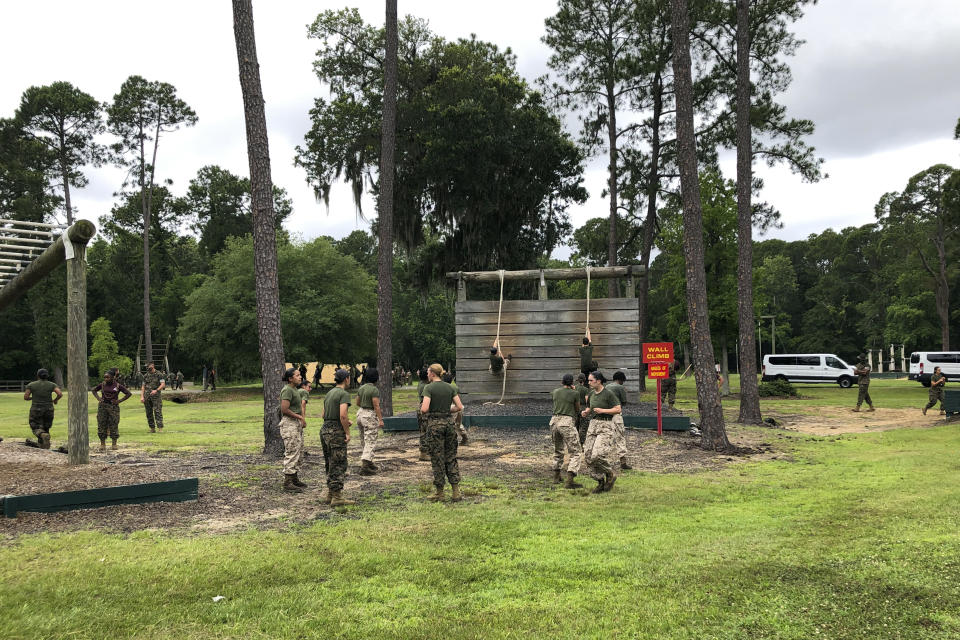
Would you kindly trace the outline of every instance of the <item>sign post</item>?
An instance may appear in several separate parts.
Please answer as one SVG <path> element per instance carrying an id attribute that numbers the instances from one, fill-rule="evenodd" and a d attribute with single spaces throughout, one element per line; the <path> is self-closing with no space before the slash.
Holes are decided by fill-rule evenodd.
<path id="1" fill-rule="evenodd" d="M 673 343 L 642 343 L 642 362 L 648 364 L 648 378 L 657 380 L 656 392 L 657 396 L 657 433 L 662 436 L 662 413 L 661 380 L 668 377 L 670 364 L 674 361 Z"/>

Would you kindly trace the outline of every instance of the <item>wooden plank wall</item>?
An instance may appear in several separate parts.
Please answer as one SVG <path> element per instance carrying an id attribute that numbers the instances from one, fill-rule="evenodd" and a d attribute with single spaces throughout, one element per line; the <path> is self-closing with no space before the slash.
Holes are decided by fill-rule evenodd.
<path id="1" fill-rule="evenodd" d="M 546 393 L 558 387 L 564 373 L 579 373 L 578 347 L 582 344 L 586 319 L 586 300 L 524 300 L 503 302 L 500 329 L 502 353 L 514 355 L 508 374 L 506 393 L 511 396 L 520 393 Z M 590 327 L 594 349 L 594 358 L 608 377 L 619 368 L 627 375 L 627 391 L 639 392 L 640 359 L 638 299 L 634 298 L 603 298 L 590 301 Z M 488 372 L 490 349 L 497 333 L 498 301 L 465 301 L 456 303 L 456 351 L 458 387 L 463 394 L 501 394 L 502 378 Z"/>

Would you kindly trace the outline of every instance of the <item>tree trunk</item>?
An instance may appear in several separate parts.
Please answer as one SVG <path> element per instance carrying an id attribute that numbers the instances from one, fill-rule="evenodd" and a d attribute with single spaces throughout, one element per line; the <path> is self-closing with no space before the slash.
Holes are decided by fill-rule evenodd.
<path id="1" fill-rule="evenodd" d="M 660 174 L 659 168 L 660 156 L 660 120 L 662 112 L 662 83 L 659 72 L 655 79 L 654 89 L 650 157 L 650 169 L 647 179 L 647 214 L 644 221 L 643 242 L 641 249 L 641 263 L 644 268 L 644 274 L 639 283 L 638 295 L 639 313 L 639 333 L 641 345 L 647 338 L 648 322 L 649 313 L 647 307 L 649 292 L 649 262 L 655 235 Z M 641 364 L 640 389 L 645 390 L 646 365 Z"/>
<path id="2" fill-rule="evenodd" d="M 730 389 L 730 383 L 729 358 L 727 338 L 726 333 L 721 333 L 721 354 L 720 371 L 723 381 L 720 390 L 721 396 L 729 396 L 731 392 Z"/>
<path id="3" fill-rule="evenodd" d="M 611 79 L 607 84 L 608 128 L 609 157 L 608 176 L 608 188 L 610 201 L 609 212 L 608 249 L 608 266 L 617 266 L 617 200 L 618 196 L 617 183 L 617 169 L 618 159 L 615 90 Z M 608 283 L 608 297 L 613 298 L 618 296 L 618 289 L 617 280 L 611 279 Z"/>
<path id="4" fill-rule="evenodd" d="M 677 118 L 677 145 L 683 210 L 685 269 L 688 314 L 702 436 L 703 449 L 722 451 L 731 448 L 726 435 L 723 414 L 715 378 L 713 351 L 709 324 L 704 261 L 702 210 L 698 178 L 689 41 L 689 20 L 687 0 L 672 0 L 673 60 Z"/>
<path id="5" fill-rule="evenodd" d="M 58 366 L 53 368 L 53 376 L 55 384 L 62 389 L 66 388 L 65 387 L 65 382 L 63 374 L 63 368 L 60 366 Z"/>
<path id="6" fill-rule="evenodd" d="M 393 368 L 392 347 L 392 323 L 393 223 L 397 104 L 398 46 L 397 21 L 397 0 L 386 0 L 385 24 L 386 42 L 382 123 L 381 156 L 379 175 L 379 203 L 378 276 L 377 361 L 380 374 L 378 385 L 381 409 L 383 416 L 392 416 L 392 372 Z"/>
<path id="7" fill-rule="evenodd" d="M 145 174 L 145 159 L 141 143 L 140 179 L 142 214 L 144 223 L 143 236 L 143 266 L 144 270 L 143 311 L 145 354 L 146 363 L 142 365 L 153 361 L 152 346 L 152 338 L 150 324 L 150 246 L 149 242 L 150 210 L 147 202 Z"/>
<path id="8" fill-rule="evenodd" d="M 86 242 L 73 242 L 68 238 L 65 242 L 71 242 L 74 257 L 67 260 L 67 341 L 68 395 L 67 399 L 68 413 L 67 417 L 68 429 L 68 461 L 70 465 L 89 464 L 87 335 L 86 300 Z"/>
<path id="9" fill-rule="evenodd" d="M 279 395 L 283 385 L 281 377 L 284 365 L 284 357 L 280 314 L 275 219 L 273 208 L 271 172 L 267 131 L 255 39 L 251 0 L 233 0 L 234 29 L 238 58 L 240 83 L 243 96 L 251 186 L 258 335 L 264 398 L 264 453 L 278 457 L 283 453 L 283 444 L 279 432 Z"/>
<path id="10" fill-rule="evenodd" d="M 750 120 L 751 100 L 750 71 L 749 0 L 736 0 L 737 26 L 737 201 L 738 213 L 738 330 L 740 386 L 740 405 L 738 421 L 742 423 L 759 423 L 763 420 L 760 411 L 754 331 L 755 321 L 753 304 L 752 215 L 751 191 L 752 183 L 752 133 Z"/>
<path id="11" fill-rule="evenodd" d="M 941 323 L 941 336 L 942 350 L 949 351 L 950 347 L 950 312 L 949 308 L 950 290 L 949 281 L 947 273 L 947 265 L 946 254 L 943 243 L 937 243 L 939 273 L 935 285 L 935 301 L 939 318 Z"/>
<path id="12" fill-rule="evenodd" d="M 73 225 L 73 217 L 71 201 L 71 197 L 69 183 L 69 174 L 65 149 L 65 142 L 63 132 L 63 124 L 61 121 L 60 151 L 60 165 L 63 182 L 65 211 L 67 220 L 68 227 Z"/>

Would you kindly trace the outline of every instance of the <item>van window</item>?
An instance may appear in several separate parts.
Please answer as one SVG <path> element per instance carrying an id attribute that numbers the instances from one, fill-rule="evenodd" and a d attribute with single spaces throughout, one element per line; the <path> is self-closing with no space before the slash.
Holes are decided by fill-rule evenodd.
<path id="1" fill-rule="evenodd" d="M 940 364 L 947 363 L 957 363 L 957 358 L 956 354 L 948 353 L 931 353 L 927 355 L 927 360 L 932 363 L 936 363 Z"/>
<path id="2" fill-rule="evenodd" d="M 912 353 L 910 359 L 911 364 L 915 364 L 919 363 L 920 359 L 920 354 L 918 353 Z"/>
<path id="3" fill-rule="evenodd" d="M 820 356 L 797 356 L 798 365 L 805 366 L 820 366 L 821 363 Z"/>
<path id="4" fill-rule="evenodd" d="M 770 356 L 769 361 L 770 365 L 791 366 L 797 366 L 797 357 L 791 356 Z"/>
<path id="5" fill-rule="evenodd" d="M 848 369 L 840 360 L 836 358 L 831 356 L 826 356 L 826 365 L 832 368 L 843 369 Z"/>

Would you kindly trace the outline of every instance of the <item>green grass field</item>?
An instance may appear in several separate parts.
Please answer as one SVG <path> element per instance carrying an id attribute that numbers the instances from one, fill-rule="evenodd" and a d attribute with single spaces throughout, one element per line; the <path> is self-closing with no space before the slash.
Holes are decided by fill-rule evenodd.
<path id="1" fill-rule="evenodd" d="M 94 532 L 21 536 L 6 540 L 0 554 L 0 636 L 12 638 L 732 638 L 960 638 L 960 496 L 958 490 L 958 425 L 822 438 L 798 435 L 775 441 L 785 454 L 770 462 L 735 462 L 720 471 L 677 474 L 627 473 L 612 493 L 585 497 L 557 490 L 494 493 L 456 505 L 392 500 L 350 508 L 330 519 L 287 531 L 256 531 L 219 535 L 147 530 L 128 535 Z M 170 433 L 148 435 L 140 404 L 123 404 L 120 442 L 145 448 L 257 450 L 261 427 L 261 403 L 255 389 L 225 389 L 210 397 L 227 401 L 165 406 Z M 818 406 L 853 406 L 857 390 L 801 386 L 802 399 L 763 402 L 766 411 L 815 413 Z M 870 388 L 878 407 L 917 408 L 926 400 L 926 389 L 905 381 L 878 381 Z M 0 436 L 24 438 L 26 404 L 9 393 L 0 395 Z M 696 407 L 691 383 L 680 383 L 680 408 Z M 401 392 L 400 408 L 413 403 L 409 390 Z M 64 428 L 61 409 L 53 438 Z"/>

